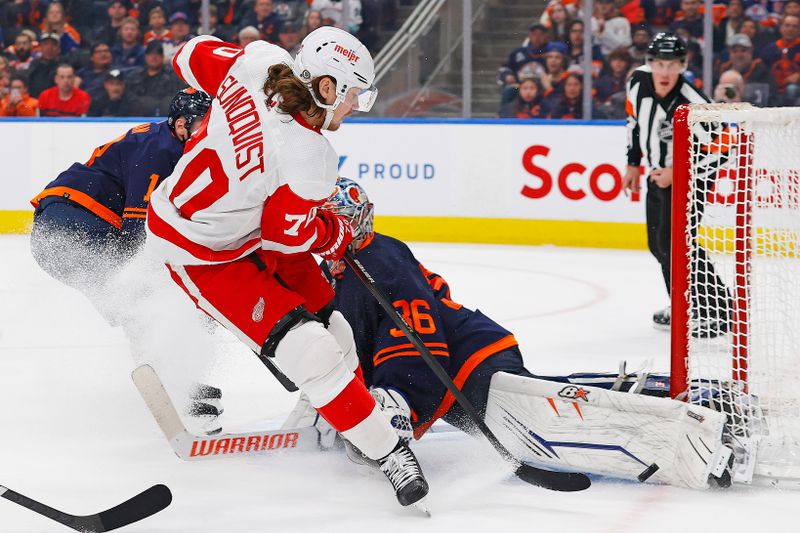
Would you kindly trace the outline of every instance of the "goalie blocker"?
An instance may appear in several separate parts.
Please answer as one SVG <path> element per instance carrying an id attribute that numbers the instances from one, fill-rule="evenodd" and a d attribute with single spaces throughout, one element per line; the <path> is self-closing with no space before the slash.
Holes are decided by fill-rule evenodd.
<path id="1" fill-rule="evenodd" d="M 572 471 L 578 471 L 642 481 L 646 480 L 696 489 L 706 489 L 711 485 L 726 486 L 730 484 L 729 467 L 732 451 L 721 442 L 726 416 L 709 408 L 637 394 L 616 392 L 599 388 L 554 382 L 497 372 L 491 379 L 485 421 L 507 448 L 525 461 L 547 468 Z"/>

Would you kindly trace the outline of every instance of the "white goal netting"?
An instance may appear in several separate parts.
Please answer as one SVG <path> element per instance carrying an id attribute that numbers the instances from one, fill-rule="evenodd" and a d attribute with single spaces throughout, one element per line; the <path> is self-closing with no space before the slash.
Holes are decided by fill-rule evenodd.
<path id="1" fill-rule="evenodd" d="M 682 346 L 672 346 L 686 367 L 690 401 L 711 402 L 728 413 L 733 425 L 733 438 L 752 452 L 756 474 L 777 478 L 800 478 L 800 108 L 759 109 L 744 105 L 709 104 L 690 107 L 687 120 L 689 161 L 687 190 L 676 191 L 674 210 L 684 209 L 686 224 L 673 229 L 673 239 L 682 239 L 683 253 L 673 259 L 676 293 L 672 301 L 686 306 L 683 323 L 674 326 L 683 329 Z M 676 163 L 676 180 L 682 179 Z"/>

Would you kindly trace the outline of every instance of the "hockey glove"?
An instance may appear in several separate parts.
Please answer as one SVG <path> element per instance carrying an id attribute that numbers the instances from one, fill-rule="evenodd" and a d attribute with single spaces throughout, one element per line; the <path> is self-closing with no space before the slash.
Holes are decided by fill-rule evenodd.
<path id="1" fill-rule="evenodd" d="M 352 229 L 348 221 L 344 218 L 324 210 L 317 211 L 317 219 L 321 228 L 319 232 L 320 236 L 310 251 L 315 254 L 320 255 L 323 259 L 331 261 L 337 261 L 343 257 L 348 246 L 351 242 L 353 238 Z"/>

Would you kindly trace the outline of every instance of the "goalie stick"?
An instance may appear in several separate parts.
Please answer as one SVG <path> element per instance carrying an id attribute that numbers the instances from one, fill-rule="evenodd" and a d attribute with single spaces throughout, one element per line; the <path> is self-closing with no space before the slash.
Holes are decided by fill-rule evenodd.
<path id="1" fill-rule="evenodd" d="M 172 495 L 168 487 L 162 484 L 157 484 L 128 500 L 112 508 L 96 514 L 81 516 L 69 514 L 50 507 L 5 487 L 0 485 L 0 496 L 8 500 L 62 524 L 74 530 L 86 533 L 90 533 L 111 531 L 128 525 L 148 517 L 166 508 L 172 502 Z"/>
<path id="2" fill-rule="evenodd" d="M 191 434 L 184 425 L 173 403 L 153 368 L 148 365 L 141 365 L 132 372 L 132 379 L 147 406 L 176 455 L 182 460 L 195 460 L 216 457 L 234 456 L 290 449 L 307 451 L 318 450 L 320 434 L 314 427 L 309 427 L 207 436 L 199 436 Z"/>
<path id="3" fill-rule="evenodd" d="M 556 491 L 579 491 L 588 488 L 591 484 L 589 478 L 583 473 L 558 472 L 540 469 L 524 463 L 514 456 L 498 439 L 488 427 L 465 396 L 456 386 L 453 381 L 416 333 L 394 307 L 387 296 L 377 285 L 375 281 L 349 249 L 343 258 L 359 279 L 376 299 L 392 320 L 419 352 L 423 359 L 444 386 L 452 393 L 459 404 L 499 454 L 514 467 L 515 475 L 527 483 Z"/>

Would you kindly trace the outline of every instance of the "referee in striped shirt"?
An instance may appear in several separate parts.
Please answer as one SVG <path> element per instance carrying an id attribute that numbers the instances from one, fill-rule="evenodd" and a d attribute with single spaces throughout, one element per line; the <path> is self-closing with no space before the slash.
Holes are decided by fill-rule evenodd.
<path id="1" fill-rule="evenodd" d="M 664 32 L 656 35 L 648 46 L 646 64 L 633 72 L 626 89 L 627 127 L 628 138 L 627 167 L 623 183 L 625 192 L 638 192 L 640 187 L 640 166 L 643 162 L 650 170 L 647 182 L 646 215 L 649 249 L 660 264 L 666 287 L 670 292 L 671 202 L 673 171 L 673 115 L 681 104 L 710 102 L 709 98 L 693 86 L 683 75 L 686 68 L 687 47 L 681 38 L 671 33 Z M 704 250 L 698 247 L 695 286 L 699 287 L 697 307 L 700 311 L 711 309 L 721 310 L 714 316 L 693 316 L 693 337 L 714 337 L 728 330 L 728 291 L 717 275 Z M 668 307 L 653 314 L 653 325 L 660 329 L 669 329 L 671 311 Z M 697 217 L 702 216 L 704 197 L 696 203 Z M 707 188 L 712 180 L 702 180 Z M 700 194 L 705 197 L 704 189 Z"/>

